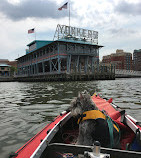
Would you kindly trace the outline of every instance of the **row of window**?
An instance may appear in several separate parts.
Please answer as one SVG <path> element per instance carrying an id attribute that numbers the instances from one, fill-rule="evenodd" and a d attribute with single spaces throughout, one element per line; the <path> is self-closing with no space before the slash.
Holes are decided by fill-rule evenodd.
<path id="1" fill-rule="evenodd" d="M 0 70 L 7 71 L 11 70 L 9 69 L 11 68 L 4 67 L 0 67 Z"/>
<path id="2" fill-rule="evenodd" d="M 70 44 L 64 45 L 66 44 L 60 44 L 59 47 L 59 52 L 64 53 L 68 52 L 69 54 L 69 52 L 72 53 L 89 53 L 96 54 L 98 53 L 98 49 L 97 49 L 92 46 L 85 46 L 78 44 L 80 45 L 76 44 Z M 27 55 L 23 57 L 18 60 L 19 63 L 30 61 L 30 60 L 35 59 L 41 57 L 45 55 L 49 55 L 56 54 L 58 49 L 58 48 L 57 44 L 55 44 L 53 45 L 47 46 L 47 47 L 39 51 L 37 51 L 33 53 L 27 54 Z"/>

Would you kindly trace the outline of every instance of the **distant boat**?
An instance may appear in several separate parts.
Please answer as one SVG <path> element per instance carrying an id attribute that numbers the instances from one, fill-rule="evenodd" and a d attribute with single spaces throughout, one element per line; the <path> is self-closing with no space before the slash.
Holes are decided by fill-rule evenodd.
<path id="1" fill-rule="evenodd" d="M 106 158 L 110 157 L 119 158 L 141 158 L 141 126 L 139 122 L 125 112 L 125 110 L 121 110 L 119 107 L 112 103 L 112 99 L 109 99 L 103 98 L 99 96 L 94 95 L 93 94 L 92 99 L 101 112 L 103 109 L 107 114 L 111 118 L 117 123 L 120 129 L 121 133 L 120 141 L 121 147 L 121 149 L 114 149 L 101 147 L 99 151 L 99 145 L 91 146 L 75 145 L 76 140 L 78 136 L 78 127 L 77 120 L 71 116 L 71 112 L 64 111 L 51 122 L 36 135 L 32 138 L 23 146 L 17 151 L 13 154 L 13 158 L 55 158 L 62 157 L 66 158 L 79 156 L 80 154 L 82 158 L 85 154 L 85 157 L 89 156 L 89 157 L 102 158 L 106 157 Z"/>

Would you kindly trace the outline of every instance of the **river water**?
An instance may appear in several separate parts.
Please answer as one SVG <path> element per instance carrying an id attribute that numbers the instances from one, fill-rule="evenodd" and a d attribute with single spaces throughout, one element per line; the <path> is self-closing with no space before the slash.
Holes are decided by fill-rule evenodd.
<path id="1" fill-rule="evenodd" d="M 72 82 L 19 82 L 1 82 L 0 85 L 0 158 L 4 158 L 8 156 L 8 154 L 17 150 L 39 131 L 48 123 L 61 112 L 67 108 L 69 104 L 73 97 L 76 97 L 79 91 L 87 90 L 92 96 L 95 90 L 103 96 L 108 98 L 112 97 L 114 103 L 124 109 L 132 116 L 138 120 L 141 120 L 141 78 L 131 78 L 129 79 L 121 79 L 101 81 L 94 81 Z"/>

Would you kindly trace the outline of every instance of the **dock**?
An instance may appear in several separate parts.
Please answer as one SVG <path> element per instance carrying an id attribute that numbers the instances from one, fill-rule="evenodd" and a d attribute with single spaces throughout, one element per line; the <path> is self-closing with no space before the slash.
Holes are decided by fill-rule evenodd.
<path id="1" fill-rule="evenodd" d="M 114 67 L 109 67 L 101 65 L 102 66 L 100 66 L 92 72 L 93 71 L 90 71 L 86 73 L 83 71 L 81 71 L 77 72 L 72 70 L 69 74 L 67 71 L 63 71 L 60 73 L 40 73 L 37 75 L 32 75 L 26 76 L 28 75 L 15 76 L 15 80 L 20 81 L 27 82 L 27 81 L 31 82 L 42 81 L 83 81 L 100 80 L 114 80 L 115 78 L 115 71 Z"/>

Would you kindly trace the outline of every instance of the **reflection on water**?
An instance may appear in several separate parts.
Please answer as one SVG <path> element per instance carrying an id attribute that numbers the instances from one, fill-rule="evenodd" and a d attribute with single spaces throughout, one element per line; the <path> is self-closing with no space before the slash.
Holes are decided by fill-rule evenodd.
<path id="1" fill-rule="evenodd" d="M 122 79 L 102 81 L 75 82 L 46 82 L 26 83 L 10 82 L 0 83 L 0 135 L 0 149 L 1 157 L 6 157 L 10 152 L 15 151 L 19 148 L 39 131 L 50 121 L 55 117 L 62 111 L 68 107 L 70 102 L 73 97 L 77 96 L 78 92 L 85 90 L 89 91 L 92 96 L 95 90 L 103 96 L 108 98 L 113 97 L 114 103 L 122 108 L 126 109 L 127 113 L 128 113 L 135 117 L 136 119 L 141 120 L 141 95 L 140 97 L 141 91 L 141 83 L 140 85 L 141 79 L 139 78 L 134 79 Z"/>

